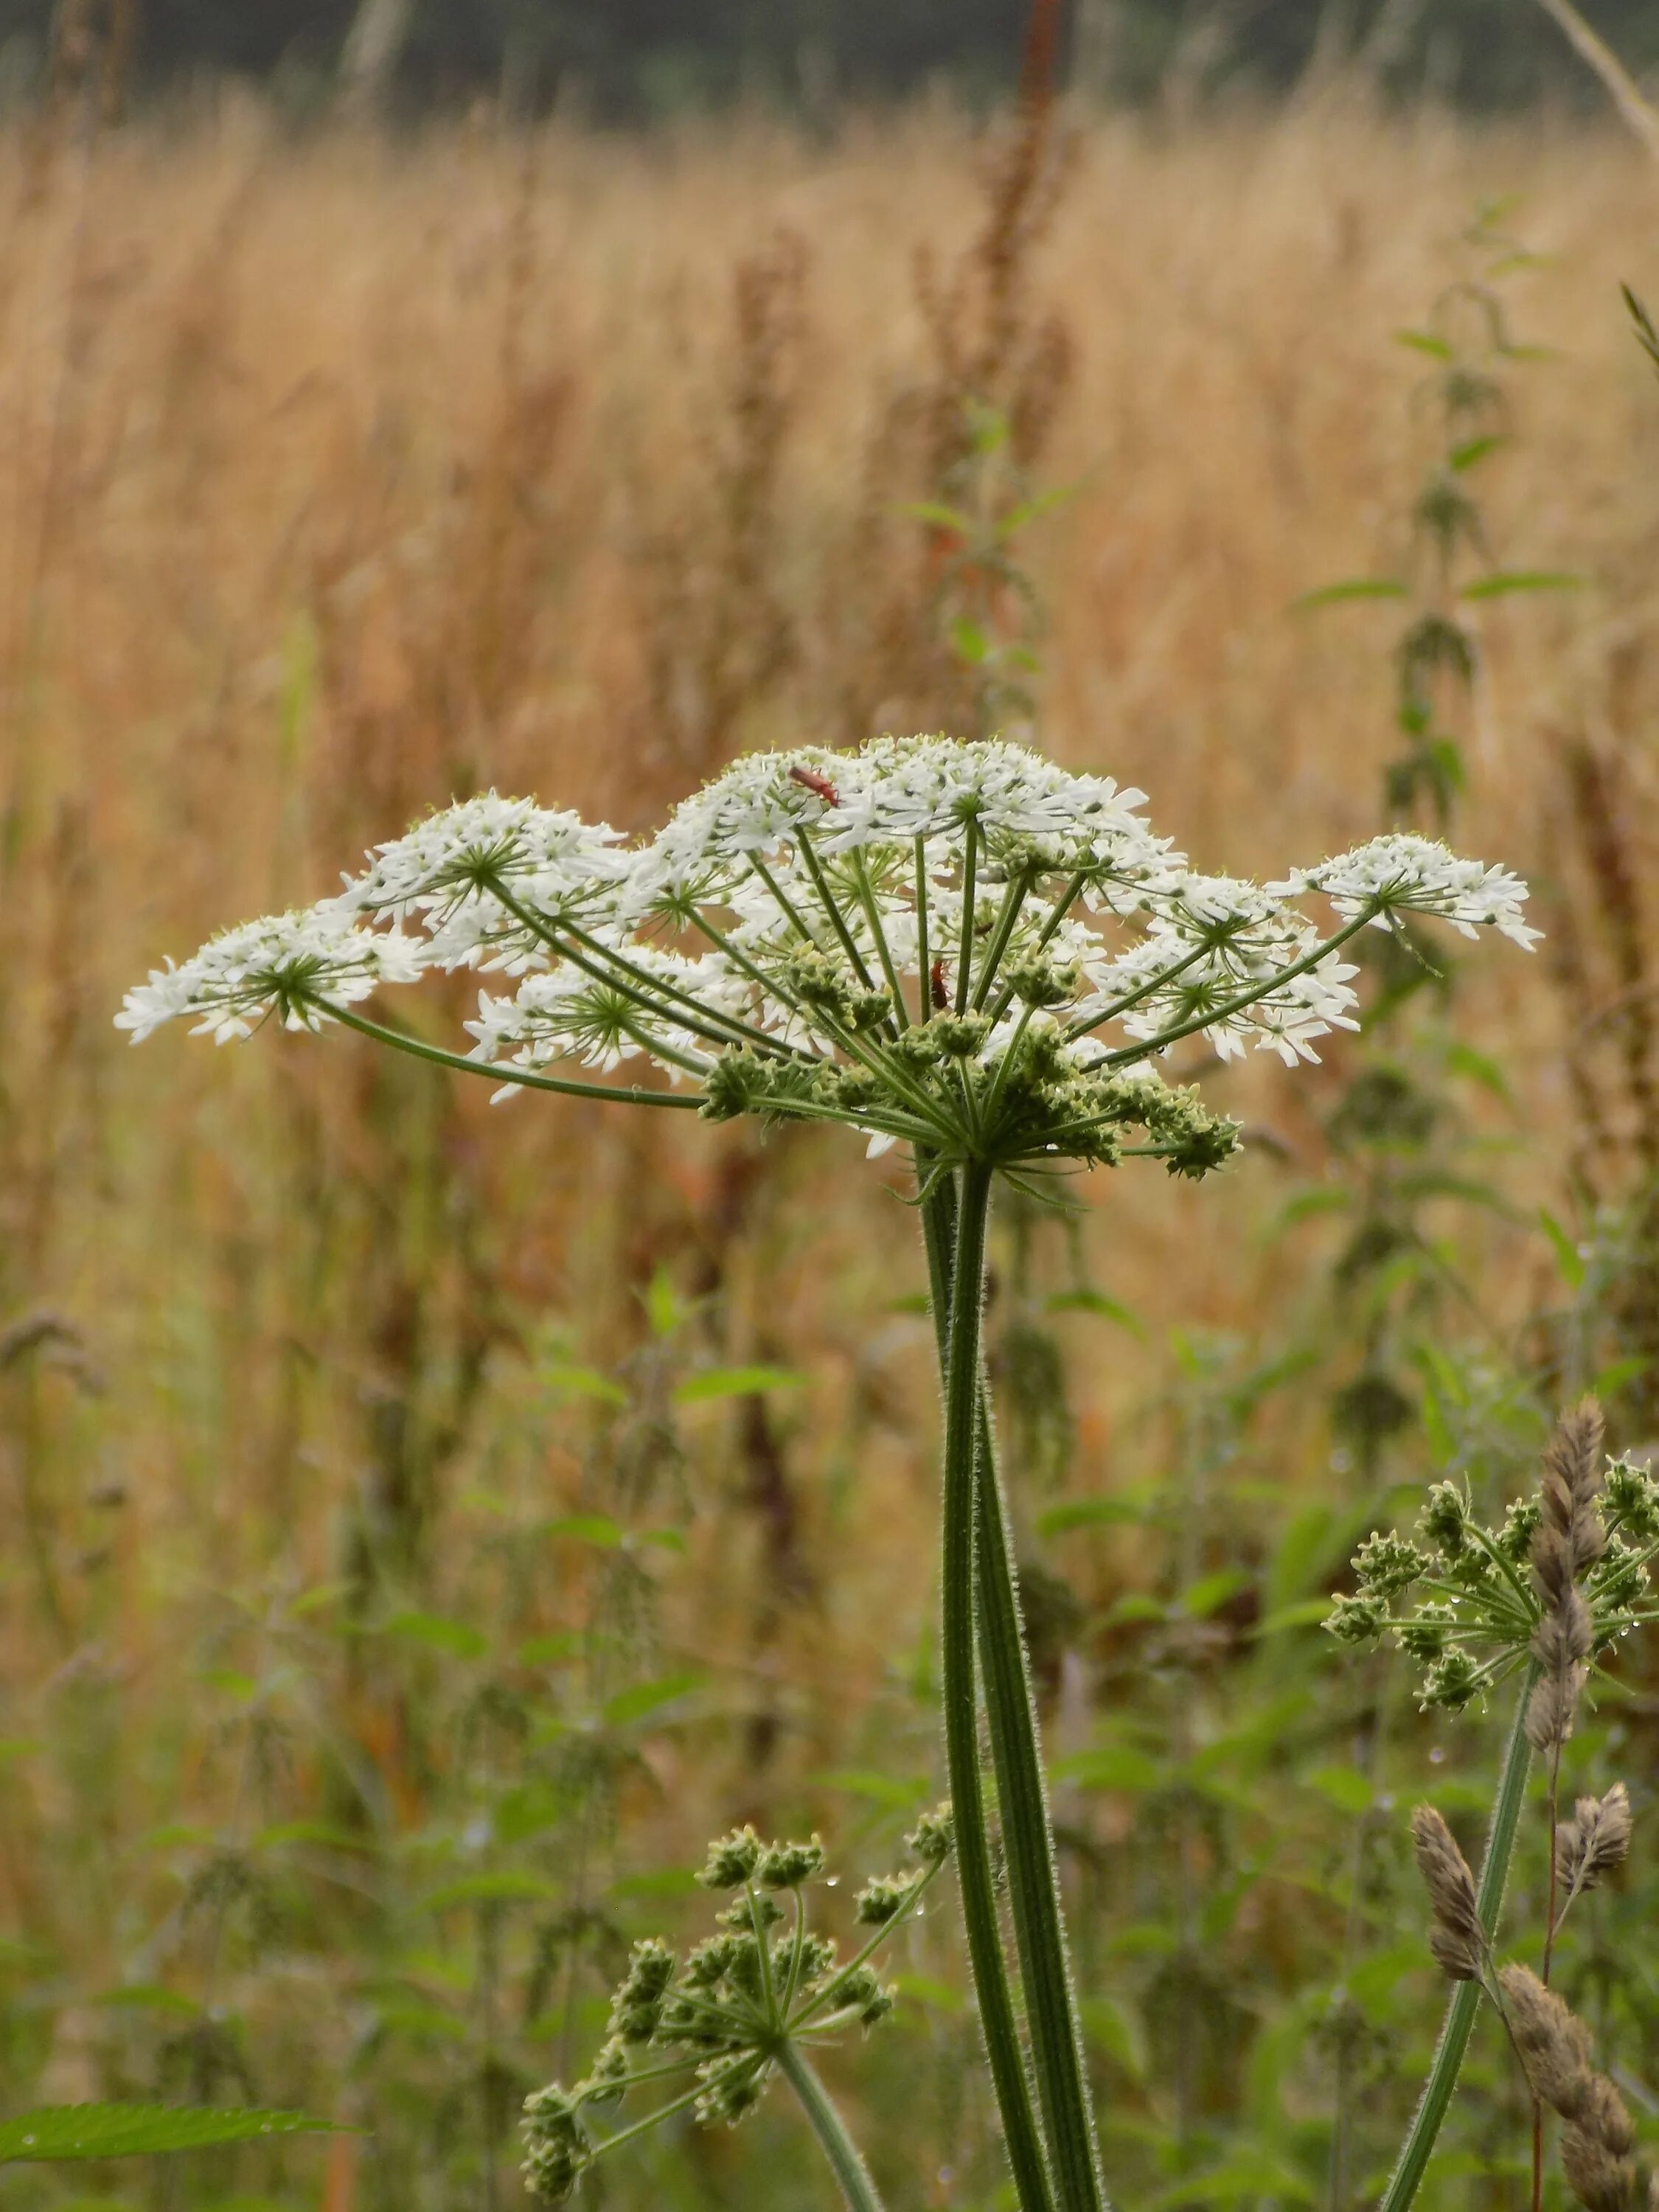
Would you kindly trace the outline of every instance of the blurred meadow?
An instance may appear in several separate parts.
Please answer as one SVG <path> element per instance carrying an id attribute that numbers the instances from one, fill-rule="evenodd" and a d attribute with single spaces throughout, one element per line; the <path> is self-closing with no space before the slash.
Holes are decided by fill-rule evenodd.
<path id="1" fill-rule="evenodd" d="M 444 2209 L 515 2204 L 518 2102 L 593 2046 L 629 1942 L 707 1917 L 683 1869 L 729 1824 L 822 1832 L 848 1876 L 879 1869 L 942 1779 L 933 1701 L 937 1419 L 922 1272 L 902 1181 L 836 1133 L 667 1131 L 381 1060 L 350 1036 L 129 1050 L 110 1023 L 128 983 L 244 914 L 309 899 L 417 812 L 489 784 L 640 828 L 741 750 L 921 728 L 1029 731 L 1060 759 L 1132 781 L 1200 866 L 1267 877 L 1406 814 L 1534 883 L 1537 955 L 1389 975 L 1386 1015 L 1308 1069 L 1211 1070 L 1249 1146 L 1218 1190 L 1095 1174 L 1069 1217 L 1004 1206 L 989 1324 L 1103 2139 L 1138 2207 L 1367 2203 L 1419 2087 L 1438 2006 L 1404 1820 L 1425 1786 L 1474 1847 L 1498 1718 L 1419 1717 L 1400 1661 L 1344 1654 L 1317 1626 L 1358 1539 L 1446 1474 L 1498 1503 L 1530 1480 L 1550 1410 L 1598 1380 L 1621 1448 L 1659 1437 L 1659 981 L 1650 884 L 1659 834 L 1659 394 L 1618 292 L 1659 295 L 1659 174 L 1611 121 L 1381 111 L 1339 76 L 1272 109 L 1034 110 L 975 124 L 940 100 L 811 133 L 750 112 L 629 137 L 566 123 L 296 133 L 234 93 L 92 138 L 20 120 L 0 138 L 0 2091 L 8 2105 L 147 2095 L 304 2106 L 368 2132 L 76 2178 L 9 2169 L 0 2205 Z M 906 1935 L 897 2021 L 836 2075 L 895 2202 L 966 2208 L 998 2201 L 953 1914 Z M 1659 1666 L 1637 1649 L 1570 1759 L 1620 1754 L 1638 1806 L 1636 1869 L 1571 1938 L 1562 1971 L 1646 2081 L 1659 2080 L 1651 1804 Z M 789 2114 L 768 2107 L 739 2134 L 672 2133 L 605 2172 L 596 2204 L 816 2209 L 832 2198 Z M 1425 2205 L 1510 2206 L 1526 2108 L 1488 2022 Z M 1479 648 L 1417 668 L 1432 716 L 1402 726 L 1401 639 L 1425 608 Z"/>

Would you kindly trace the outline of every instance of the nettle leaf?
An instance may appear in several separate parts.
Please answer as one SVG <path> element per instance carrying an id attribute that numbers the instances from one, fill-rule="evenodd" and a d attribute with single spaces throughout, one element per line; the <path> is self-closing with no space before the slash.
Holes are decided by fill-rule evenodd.
<path id="1" fill-rule="evenodd" d="M 1128 1745 L 1098 1747 L 1061 1759 L 1050 1767 L 1051 1782 L 1069 1783 L 1085 1789 L 1136 1794 L 1157 1789 L 1166 1778 L 1164 1767 L 1152 1754 Z"/>
<path id="2" fill-rule="evenodd" d="M 798 1372 L 771 1365 L 757 1364 L 705 1370 L 678 1386 L 673 1394 L 676 1404 L 689 1406 L 734 1397 L 756 1395 L 776 1389 L 802 1387 L 807 1378 Z"/>
<path id="3" fill-rule="evenodd" d="M 296 2112 L 252 2109 L 110 2104 L 46 2107 L 0 2123 L 0 2162 L 35 2162 L 117 2157 L 185 2150 L 252 2139 L 310 2132 L 350 2132 L 332 2123 Z"/>
<path id="4" fill-rule="evenodd" d="M 618 1407 L 627 1404 L 627 1392 L 615 1382 L 594 1368 L 556 1363 L 541 1370 L 539 1378 L 549 1389 L 564 1395 L 586 1397 L 607 1404 Z"/>

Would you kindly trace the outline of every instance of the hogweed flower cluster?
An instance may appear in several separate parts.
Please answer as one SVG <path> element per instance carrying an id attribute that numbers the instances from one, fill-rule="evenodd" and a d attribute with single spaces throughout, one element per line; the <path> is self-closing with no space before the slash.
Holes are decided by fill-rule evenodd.
<path id="1" fill-rule="evenodd" d="M 870 2030 L 892 2009 L 895 1993 L 878 1978 L 875 1954 L 915 1912 L 950 1856 L 954 1838 L 948 1808 L 924 1816 L 908 1840 L 915 1866 L 870 1882 L 856 1899 L 855 1921 L 873 1931 L 844 1962 L 834 1939 L 811 1928 L 806 1887 L 824 1871 L 819 1841 L 763 1843 L 749 1826 L 712 1842 L 699 1882 L 732 1899 L 716 1917 L 720 1931 L 680 1957 L 657 1937 L 637 1942 L 612 2002 L 609 2035 L 585 2078 L 567 2088 L 555 2082 L 532 2094 L 524 2105 L 525 2177 L 532 2193 L 547 2203 L 564 2200 L 596 2157 L 689 2108 L 700 2124 L 735 2125 L 754 2109 L 779 2070 L 810 2096 L 809 2117 L 822 2118 L 823 2093 L 804 2071 L 804 2057 L 855 2027 Z M 691 2084 L 629 2126 L 600 2135 L 590 2122 L 645 2085 L 671 2084 L 690 2072 Z"/>
<path id="2" fill-rule="evenodd" d="M 637 1060 L 665 1070 L 674 1091 L 635 1094 L 726 1117 L 848 1122 L 867 1133 L 872 1152 L 908 1140 L 944 1169 L 969 1157 L 1019 1172 L 1150 1154 L 1179 1174 L 1202 1176 L 1235 1150 L 1237 1127 L 1157 1071 L 1172 1045 L 1199 1035 L 1224 1060 L 1254 1046 L 1295 1065 L 1330 1030 L 1354 1026 L 1353 968 L 1340 951 L 1360 929 L 1431 915 L 1469 934 L 1486 926 L 1529 947 L 1521 882 L 1418 836 L 1390 836 L 1267 885 L 1199 873 L 1142 819 L 1143 794 L 1103 776 L 1071 774 L 1012 744 L 884 738 L 849 755 L 812 749 L 745 757 L 679 806 L 657 836 L 629 844 L 606 826 L 491 793 L 434 814 L 378 850 L 335 898 L 232 931 L 130 993 L 118 1020 L 137 1041 L 176 1017 L 225 1042 L 269 1018 L 313 1030 L 334 1020 L 408 1043 L 354 1011 L 375 988 L 463 968 L 514 981 L 511 994 L 483 989 L 460 1060 L 513 1087 L 599 1088 L 547 1077 L 556 1062 L 603 1075 Z M 1322 896 L 1336 922 L 1311 920 L 1296 902 Z"/>
<path id="3" fill-rule="evenodd" d="M 1422 1543 L 1393 1532 L 1375 1532 L 1353 1558 L 1358 1592 L 1337 1595 L 1324 1626 L 1340 1643 L 1362 1645 L 1387 1635 L 1422 1666 L 1421 1707 L 1461 1711 L 1532 1659 L 1541 1670 L 1528 1708 L 1528 1735 L 1536 1749 L 1565 1739 L 1593 1656 L 1659 1615 L 1651 1589 L 1653 1562 L 1659 1554 L 1659 1481 L 1626 1460 L 1601 1463 L 1600 1414 L 1588 1406 L 1564 1420 L 1551 1443 L 1540 1492 L 1512 1504 L 1497 1528 L 1480 1524 L 1466 1491 L 1449 1480 L 1432 1486 L 1418 1527 Z"/>

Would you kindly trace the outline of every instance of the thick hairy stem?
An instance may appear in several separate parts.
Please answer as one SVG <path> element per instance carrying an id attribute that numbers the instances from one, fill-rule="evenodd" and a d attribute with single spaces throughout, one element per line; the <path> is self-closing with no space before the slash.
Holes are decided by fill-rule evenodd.
<path id="1" fill-rule="evenodd" d="M 978 1403 L 975 1563 L 979 1654 L 998 1782 L 1004 1850 L 1036 2078 L 1057 2203 L 1066 2212 L 1103 2212 L 1105 2200 L 1094 2138 L 1083 2045 L 1065 1937 L 1058 1876 L 1007 1522 L 998 1480 L 989 1413 L 981 1381 Z M 942 1183 L 927 1202 L 925 1222 L 942 1360 L 949 1360 L 944 1330 L 957 1273 L 954 1191 Z"/>
<path id="2" fill-rule="evenodd" d="M 1406 2212 L 1419 2189 L 1451 2100 L 1481 1995 L 1479 1983 L 1459 1982 L 1449 2002 L 1427 2082 L 1378 2212 Z M 1515 1717 L 1507 1744 L 1476 1896 L 1480 1917 L 1489 1941 L 1494 1937 L 1525 1792 L 1531 1754 L 1524 1728 L 1527 1708 L 1539 1671 L 1534 1664 L 1524 1671 Z"/>
<path id="3" fill-rule="evenodd" d="M 942 1579 L 943 1700 L 946 1756 L 955 1826 L 959 1888 L 980 2017 L 1021 2212 L 1054 2212 L 1049 2182 L 1032 2104 L 1002 1947 L 979 1757 L 975 1670 L 975 1582 L 976 1468 L 981 1401 L 980 1359 L 985 1244 L 991 1170 L 975 1164 L 963 1170 L 947 1351 Z"/>
<path id="4" fill-rule="evenodd" d="M 850 2212 L 883 2212 L 882 2203 L 861 2154 L 815 2071 L 793 2042 L 786 2038 L 776 2054 L 779 2068 L 789 2082 L 835 2174 Z"/>

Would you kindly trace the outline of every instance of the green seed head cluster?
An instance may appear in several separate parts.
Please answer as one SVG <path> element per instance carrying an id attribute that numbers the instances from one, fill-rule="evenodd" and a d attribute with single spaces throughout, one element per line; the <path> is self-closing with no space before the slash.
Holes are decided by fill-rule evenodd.
<path id="1" fill-rule="evenodd" d="M 913 1912 L 951 1855 L 953 1832 L 948 1807 L 924 1816 L 908 1841 L 916 1867 L 871 1881 L 859 1895 L 854 1919 L 869 1935 L 844 1962 L 834 1939 L 809 1926 L 807 1887 L 823 1873 L 824 1854 L 818 1838 L 767 1842 L 747 1826 L 712 1841 L 698 1882 L 731 1899 L 716 1915 L 718 1930 L 681 1957 L 661 1938 L 636 1942 L 612 2001 L 608 2034 L 586 2076 L 570 2087 L 554 2083 L 532 2094 L 524 2106 L 525 2178 L 532 2194 L 548 2203 L 563 2200 L 611 2139 L 589 2124 L 637 2087 L 690 2079 L 638 2126 L 690 2107 L 699 2123 L 735 2124 L 754 2108 L 768 2087 L 786 2042 L 810 2051 L 855 2027 L 868 2030 L 891 2011 L 895 1996 L 876 1972 L 873 1954 Z"/>
<path id="2" fill-rule="evenodd" d="M 1464 1489 L 1448 1480 L 1431 1486 L 1418 1525 L 1419 1540 L 1386 1530 L 1370 1535 L 1352 1559 L 1358 1589 L 1334 1596 L 1325 1629 L 1343 1644 L 1364 1645 L 1389 1634 L 1422 1668 L 1421 1706 L 1459 1711 L 1532 1656 L 1547 1668 L 1558 1656 L 1564 1605 L 1572 1615 L 1574 1651 L 1562 1664 L 1577 1667 L 1658 1613 L 1650 1581 L 1659 1545 L 1659 1484 L 1641 1468 L 1617 1459 L 1600 1469 L 1599 1448 L 1589 1453 L 1577 1432 L 1589 1419 L 1582 1409 L 1565 1421 L 1551 1447 L 1541 1489 L 1511 1504 L 1497 1527 L 1482 1526 Z M 1564 1508 L 1557 1473 L 1565 1437 L 1586 1464 L 1577 1502 Z"/>

